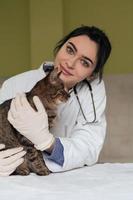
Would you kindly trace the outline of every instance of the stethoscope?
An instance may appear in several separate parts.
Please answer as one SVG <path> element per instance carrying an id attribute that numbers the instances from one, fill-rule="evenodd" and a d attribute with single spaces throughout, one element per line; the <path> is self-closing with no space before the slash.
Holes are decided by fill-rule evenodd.
<path id="1" fill-rule="evenodd" d="M 94 100 L 92 89 L 90 82 L 86 80 L 83 81 L 88 85 L 88 86 L 91 96 L 92 104 L 93 108 L 94 118 L 93 120 L 89 122 L 86 117 L 85 115 L 82 107 L 78 96 L 77 89 L 76 90 L 77 85 L 74 86 L 73 89 L 75 95 L 79 105 L 80 109 L 85 121 L 86 121 L 86 124 L 91 124 L 96 122 L 96 112 Z"/>
<path id="2" fill-rule="evenodd" d="M 77 85 L 74 86 L 73 89 L 75 95 L 79 105 L 80 109 L 85 121 L 87 122 L 84 124 L 91 124 L 97 122 L 96 119 L 96 112 L 94 100 L 92 89 L 90 82 L 85 79 L 85 80 L 82 81 L 87 84 L 91 95 L 92 104 L 93 108 L 94 118 L 93 120 L 89 122 L 86 117 L 85 115 L 79 99 L 77 91 Z M 44 70 L 46 74 L 50 72 L 54 68 L 53 63 L 43 63 L 43 70 Z"/>

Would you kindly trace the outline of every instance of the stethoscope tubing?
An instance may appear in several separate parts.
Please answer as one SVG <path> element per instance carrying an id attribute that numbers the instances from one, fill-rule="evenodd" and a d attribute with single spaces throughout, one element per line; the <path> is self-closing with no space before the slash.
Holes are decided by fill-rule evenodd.
<path id="1" fill-rule="evenodd" d="M 78 102 L 81 112 L 87 124 L 91 124 L 96 122 L 96 110 L 94 100 L 92 88 L 90 82 L 86 80 L 83 81 L 88 85 L 91 97 L 92 101 L 93 110 L 94 114 L 94 119 L 93 120 L 89 122 L 86 117 L 85 115 L 82 107 L 78 96 L 77 89 L 76 90 L 77 85 L 75 85 L 73 89 L 74 91 L 74 93 Z"/>

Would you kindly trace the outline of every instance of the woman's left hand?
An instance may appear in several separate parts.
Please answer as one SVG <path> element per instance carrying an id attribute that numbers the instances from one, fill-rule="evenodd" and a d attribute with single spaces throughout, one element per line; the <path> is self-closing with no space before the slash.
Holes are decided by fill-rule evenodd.
<path id="1" fill-rule="evenodd" d="M 18 94 L 15 99 L 12 100 L 10 109 L 8 113 L 8 119 L 9 121 L 13 126 L 16 129 L 24 136 L 30 140 L 35 146 L 37 149 L 41 150 L 45 150 L 51 147 L 53 144 L 55 140 L 54 136 L 49 132 L 48 125 L 48 119 L 47 114 L 43 105 L 39 98 L 40 97 L 34 96 L 33 99 L 34 103 L 37 109 L 37 111 L 34 110 L 29 103 L 25 95 L 26 94 Z"/>

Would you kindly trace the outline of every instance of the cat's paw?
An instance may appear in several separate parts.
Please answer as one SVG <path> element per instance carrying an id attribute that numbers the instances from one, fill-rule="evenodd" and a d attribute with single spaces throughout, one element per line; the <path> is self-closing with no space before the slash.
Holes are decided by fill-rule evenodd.
<path id="1" fill-rule="evenodd" d="M 25 176 L 30 174 L 30 170 L 28 169 L 23 169 L 25 168 L 17 170 L 15 172 L 16 175 L 20 175 Z"/>
<path id="2" fill-rule="evenodd" d="M 46 169 L 38 170 L 36 173 L 37 175 L 44 176 L 51 174 L 50 173 L 49 169 L 45 168 Z"/>

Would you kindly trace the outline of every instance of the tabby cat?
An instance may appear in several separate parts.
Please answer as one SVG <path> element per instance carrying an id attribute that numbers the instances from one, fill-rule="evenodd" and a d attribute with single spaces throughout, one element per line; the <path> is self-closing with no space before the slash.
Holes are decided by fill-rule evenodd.
<path id="1" fill-rule="evenodd" d="M 23 146 L 25 151 L 27 152 L 25 156 L 24 157 L 24 162 L 19 166 L 18 166 L 13 174 L 18 175 L 27 175 L 31 172 L 35 173 L 39 175 L 48 175 L 50 172 L 48 168 L 47 168 L 43 159 L 42 153 L 34 147 L 33 143 L 23 136 L 11 125 L 7 119 L 7 115 L 10 107 L 11 100 L 9 100 L 0 105 L 0 143 L 4 143 L 6 145 L 6 149 L 22 146 Z M 60 73 L 58 73 L 56 69 L 53 69 L 48 75 L 37 83 L 30 92 L 26 93 L 27 98 L 33 108 L 36 110 L 35 106 L 33 102 L 33 96 L 37 95 L 40 99 L 42 102 L 46 110 L 48 115 L 49 127 L 52 127 L 56 116 L 56 112 L 57 106 L 60 102 L 64 102 L 68 100 L 69 96 L 69 94 L 65 91 L 63 83 L 59 77 Z"/>

